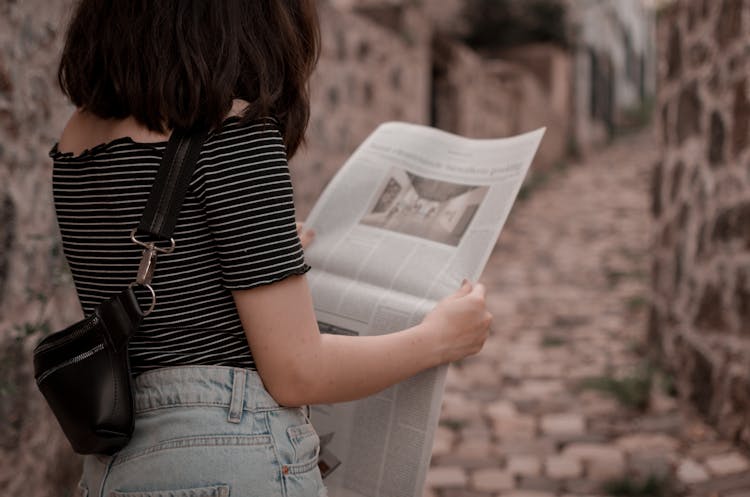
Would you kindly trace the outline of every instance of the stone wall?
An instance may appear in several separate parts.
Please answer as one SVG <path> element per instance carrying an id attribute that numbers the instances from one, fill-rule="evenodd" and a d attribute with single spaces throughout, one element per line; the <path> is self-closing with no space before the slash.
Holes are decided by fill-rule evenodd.
<path id="1" fill-rule="evenodd" d="M 516 96 L 497 76 L 487 69 L 487 62 L 471 50 L 452 40 L 436 37 L 433 42 L 433 48 L 431 124 L 441 129 L 473 138 L 494 138 L 511 135 L 516 129 Z"/>
<path id="2" fill-rule="evenodd" d="M 339 10 L 322 1 L 320 7 L 322 50 L 318 66 L 311 81 L 311 116 L 305 145 L 291 163 L 298 215 L 304 217 L 330 179 L 353 151 L 381 122 L 392 120 L 400 120 L 424 124 L 429 124 L 430 74 L 430 28 L 420 19 L 418 11 L 409 8 L 400 13 L 395 26 L 390 29 L 350 12 Z"/>
<path id="3" fill-rule="evenodd" d="M 750 444 L 750 0 L 678 0 L 660 19 L 658 32 L 660 52 L 659 130 L 663 144 L 662 159 L 655 169 L 653 179 L 653 213 L 657 221 L 653 270 L 654 301 L 649 332 L 653 343 L 675 372 L 680 394 L 730 438 Z"/>
<path id="4" fill-rule="evenodd" d="M 77 477 L 79 458 L 73 455 L 32 381 L 31 350 L 42 334 L 79 318 L 80 309 L 62 259 L 51 197 L 51 165 L 47 153 L 58 136 L 70 110 L 57 88 L 55 74 L 64 23 L 71 1 L 27 0 L 23 2 L 0 2 L 0 495 L 24 495 L 34 497 L 70 495 Z"/>
<path id="5" fill-rule="evenodd" d="M 502 83 L 505 93 L 510 93 L 515 108 L 511 113 L 509 119 L 513 124 L 512 135 L 546 126 L 545 134 L 530 171 L 530 175 L 558 165 L 568 156 L 571 146 L 573 121 L 572 96 L 574 80 L 572 72 L 572 58 L 568 52 L 552 44 L 541 43 L 521 46 L 498 53 L 499 58 L 484 64 L 493 76 Z"/>
<path id="6" fill-rule="evenodd" d="M 311 81 L 311 116 L 306 145 L 291 162 L 298 216 L 304 218 L 330 179 L 366 136 L 384 121 L 399 120 L 431 125 L 466 136 L 477 138 L 496 138 L 547 126 L 548 130 L 534 164 L 533 172 L 559 163 L 568 152 L 569 106 L 570 84 L 555 84 L 555 92 L 524 66 L 496 60 L 486 60 L 455 40 L 443 37 L 435 32 L 432 17 L 421 7 L 405 2 L 383 3 L 379 1 L 352 5 L 344 0 L 337 9 L 327 2 L 320 3 L 322 50 L 318 67 Z M 562 52 L 545 50 L 545 61 L 551 63 L 550 77 L 558 76 L 570 81 L 570 58 Z"/>

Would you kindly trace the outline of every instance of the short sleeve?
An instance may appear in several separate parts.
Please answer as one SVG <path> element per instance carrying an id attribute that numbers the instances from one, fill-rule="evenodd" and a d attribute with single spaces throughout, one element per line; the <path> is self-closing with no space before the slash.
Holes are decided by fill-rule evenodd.
<path id="1" fill-rule="evenodd" d="M 267 119 L 246 124 L 236 119 L 226 123 L 206 141 L 190 185 L 204 207 L 208 228 L 215 242 L 222 273 L 222 284 L 229 290 L 246 289 L 277 281 L 291 275 L 305 273 L 309 268 L 304 259 L 304 255 L 296 229 L 291 179 L 282 136 L 275 120 Z"/>

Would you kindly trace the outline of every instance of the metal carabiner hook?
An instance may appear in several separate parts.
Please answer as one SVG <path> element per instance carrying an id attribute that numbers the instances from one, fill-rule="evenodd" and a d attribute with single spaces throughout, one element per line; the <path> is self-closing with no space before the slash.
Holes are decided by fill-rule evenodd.
<path id="1" fill-rule="evenodd" d="M 175 242 L 174 238 L 170 238 L 171 247 L 165 248 L 156 246 L 155 242 L 143 242 L 137 239 L 136 236 L 137 228 L 134 228 L 130 234 L 130 239 L 134 243 L 143 247 L 146 249 L 152 249 L 160 253 L 167 254 L 173 252 L 175 248 Z"/>

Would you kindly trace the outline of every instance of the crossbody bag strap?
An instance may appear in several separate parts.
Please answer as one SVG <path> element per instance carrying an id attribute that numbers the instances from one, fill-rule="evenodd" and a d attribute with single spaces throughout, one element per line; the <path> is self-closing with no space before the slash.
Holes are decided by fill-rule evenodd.
<path id="1" fill-rule="evenodd" d="M 133 229 L 130 236 L 133 242 L 143 247 L 143 252 L 136 279 L 130 286 L 143 286 L 150 291 L 152 298 L 151 306 L 143 315 L 148 315 L 154 308 L 156 301 L 156 295 L 150 283 L 153 277 L 158 253 L 171 253 L 175 247 L 175 242 L 172 237 L 183 202 L 203 145 L 208 135 L 208 132 L 192 133 L 188 134 L 174 130 L 170 137 L 138 227 Z M 170 246 L 156 245 L 160 240 L 169 240 Z M 147 241 L 138 240 L 139 235 L 146 235 Z"/>
<path id="2" fill-rule="evenodd" d="M 137 232 L 141 234 L 146 234 L 158 239 L 170 239 L 174 231 L 179 213 L 184 199 L 204 141 L 207 137 L 207 133 L 184 134 L 175 130 L 170 137 L 155 180 L 152 186 Z"/>

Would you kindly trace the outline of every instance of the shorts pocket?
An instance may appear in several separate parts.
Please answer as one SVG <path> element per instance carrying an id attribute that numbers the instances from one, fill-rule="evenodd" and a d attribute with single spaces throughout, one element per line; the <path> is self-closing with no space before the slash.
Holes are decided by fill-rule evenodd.
<path id="1" fill-rule="evenodd" d="M 320 439 L 312 425 L 308 423 L 303 425 L 288 427 L 287 434 L 294 454 L 293 463 L 282 465 L 282 470 L 286 497 L 303 497 L 314 496 L 323 497 L 327 495 L 318 466 L 318 460 L 320 449 Z"/>
<path id="2" fill-rule="evenodd" d="M 317 467 L 320 448 L 320 440 L 314 428 L 311 423 L 287 428 L 287 433 L 294 451 L 294 462 L 285 466 L 284 474 L 300 474 L 311 470 Z"/>
<path id="3" fill-rule="evenodd" d="M 228 485 L 216 485 L 214 486 L 189 488 L 185 489 L 163 490 L 135 491 L 113 491 L 109 493 L 109 497 L 230 497 L 230 490 Z"/>

